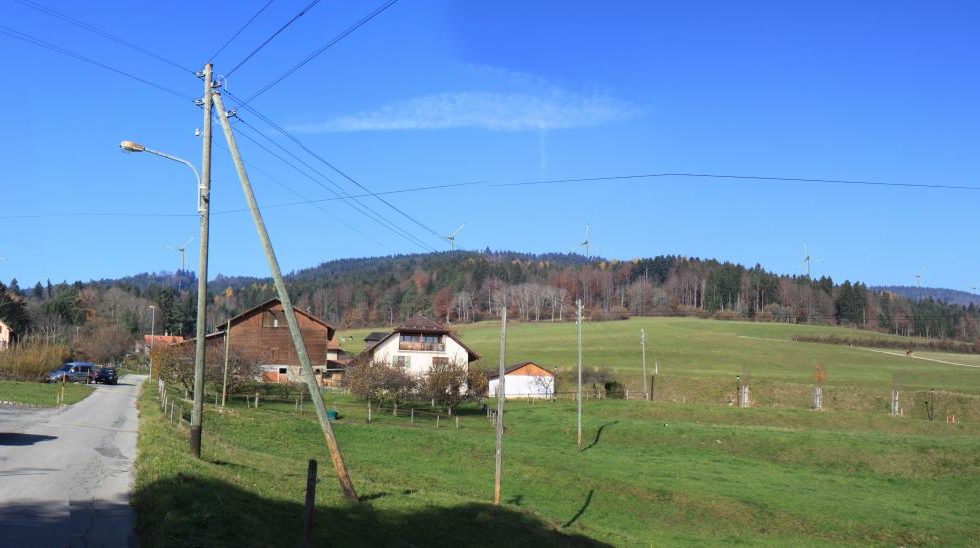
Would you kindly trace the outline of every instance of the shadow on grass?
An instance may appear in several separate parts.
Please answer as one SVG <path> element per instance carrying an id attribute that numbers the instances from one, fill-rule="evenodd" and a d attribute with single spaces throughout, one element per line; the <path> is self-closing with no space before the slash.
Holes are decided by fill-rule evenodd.
<path id="1" fill-rule="evenodd" d="M 4 433 L 0 432 L 0 446 L 26 446 L 41 442 L 48 441 L 56 439 L 56 436 L 18 433 Z"/>
<path id="2" fill-rule="evenodd" d="M 585 512 L 591 503 L 595 490 L 591 488 L 583 505 L 579 510 L 569 521 L 562 525 L 562 528 L 566 528 L 570 526 L 576 522 Z"/>
<path id="3" fill-rule="evenodd" d="M 301 546 L 304 492 L 298 487 L 293 502 L 262 497 L 222 481 L 186 475 L 179 476 L 138 488 L 132 501 L 137 513 L 136 532 L 142 546 Z M 470 503 L 452 506 L 421 506 L 410 511 L 378 509 L 367 503 L 317 507 L 314 522 L 313 545 L 318 546 L 568 546 L 607 546 L 582 536 L 564 533 L 529 514 L 481 503 Z M 364 497 L 374 499 L 395 495 L 380 493 Z"/>
<path id="4" fill-rule="evenodd" d="M 588 450 L 592 448 L 598 444 L 600 440 L 602 434 L 604 430 L 608 427 L 613 425 L 618 424 L 619 421 L 614 421 L 601 425 L 597 431 L 594 439 L 592 443 L 582 449 L 583 452 Z"/>

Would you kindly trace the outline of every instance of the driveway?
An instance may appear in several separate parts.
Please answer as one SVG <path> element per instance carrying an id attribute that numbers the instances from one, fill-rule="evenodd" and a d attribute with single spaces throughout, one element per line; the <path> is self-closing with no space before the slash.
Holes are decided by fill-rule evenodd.
<path id="1" fill-rule="evenodd" d="M 0 546 L 136 546 L 132 530 L 133 516 L 129 504 L 132 487 L 138 423 L 135 401 L 145 376 L 126 375 L 115 385 L 99 385 L 89 397 L 74 405 L 55 409 L 0 407 Z"/>

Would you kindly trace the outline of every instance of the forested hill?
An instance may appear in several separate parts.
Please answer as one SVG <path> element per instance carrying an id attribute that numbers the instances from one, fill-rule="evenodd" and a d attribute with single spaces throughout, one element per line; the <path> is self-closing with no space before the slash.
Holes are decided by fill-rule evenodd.
<path id="1" fill-rule="evenodd" d="M 980 315 L 975 305 L 959 306 L 935 298 L 909 299 L 898 290 L 869 288 L 862 284 L 771 273 L 758 265 L 751 267 L 709 259 L 667 256 L 620 261 L 569 254 L 527 254 L 486 250 L 449 252 L 330 261 L 286 276 L 294 305 L 341 327 L 396 324 L 418 311 L 455 324 L 497 318 L 501 304 L 506 302 L 511 318 L 527 321 L 568 321 L 574 314 L 575 301 L 582 300 L 587 317 L 595 321 L 641 315 L 679 315 L 780 322 L 805 322 L 851 326 L 893 333 L 972 340 L 980 338 Z M 42 286 L 24 292 L 12 282 L 10 289 L 0 287 L 26 315 L 19 323 L 22 331 L 41 331 L 47 335 L 69 333 L 84 335 L 85 325 L 120 325 L 134 335 L 149 332 L 152 319 L 157 332 L 190 335 L 194 332 L 196 288 L 193 272 L 142 274 L 116 280 Z M 209 284 L 208 330 L 222 321 L 276 295 L 270 279 L 219 276 Z"/>
<path id="2" fill-rule="evenodd" d="M 980 304 L 980 295 L 971 292 L 949 289 L 927 287 L 909 286 L 880 286 L 872 288 L 877 291 L 888 291 L 909 299 L 918 300 L 923 300 L 930 299 L 949 304 L 967 306 Z"/>

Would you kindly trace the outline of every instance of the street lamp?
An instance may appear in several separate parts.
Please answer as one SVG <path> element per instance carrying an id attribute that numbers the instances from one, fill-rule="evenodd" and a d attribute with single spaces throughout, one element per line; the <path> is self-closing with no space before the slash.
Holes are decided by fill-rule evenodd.
<path id="1" fill-rule="evenodd" d="M 149 309 L 151 310 L 151 332 L 150 349 L 149 372 L 149 379 L 152 380 L 153 364 L 153 348 L 155 337 L 154 338 L 155 318 L 155 305 L 149 305 Z"/>
<path id="2" fill-rule="evenodd" d="M 120 143 L 120 148 L 125 152 L 145 152 L 184 164 L 192 170 L 198 185 L 198 202 L 197 211 L 203 213 L 203 203 L 205 195 L 204 189 L 199 172 L 193 164 L 186 160 L 163 152 L 148 148 L 141 144 L 129 140 L 125 140 Z"/>
<path id="3" fill-rule="evenodd" d="M 127 140 L 120 143 L 120 148 L 125 152 L 145 152 L 184 164 L 193 171 L 198 187 L 198 212 L 200 216 L 200 248 L 197 303 L 195 364 L 194 375 L 194 403 L 191 416 L 191 432 L 190 441 L 192 452 L 196 457 L 200 458 L 201 431 L 203 404 L 204 366 L 206 349 L 205 339 L 208 263 L 210 179 L 210 149 L 206 148 L 204 159 L 204 175 L 203 179 L 191 162 L 165 153 L 148 148 L 138 143 Z M 208 147 L 210 144 L 210 128 L 206 125 L 205 138 Z M 205 113 L 206 124 L 210 124 L 210 109 L 206 106 Z M 208 76 L 206 85 L 210 85 L 210 76 Z"/>

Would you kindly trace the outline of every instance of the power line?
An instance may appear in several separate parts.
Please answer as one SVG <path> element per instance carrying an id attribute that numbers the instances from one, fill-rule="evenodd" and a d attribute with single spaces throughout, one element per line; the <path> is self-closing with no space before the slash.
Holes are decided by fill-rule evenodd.
<path id="1" fill-rule="evenodd" d="M 39 4 L 30 0 L 14 0 L 15 2 L 69 23 L 102 37 L 130 48 L 185 72 L 195 75 L 195 71 L 179 64 L 152 51 L 141 47 L 106 31 L 48 7 Z"/>
<path id="2" fill-rule="evenodd" d="M 297 20 L 318 4 L 322 0 L 313 0 L 283 25 L 264 41 L 241 61 L 232 68 L 225 76 L 226 78 L 230 76 L 274 39 L 287 28 Z"/>
<path id="3" fill-rule="evenodd" d="M 337 188 L 340 193 L 328 187 L 311 175 L 269 149 L 244 132 L 239 131 L 241 135 L 284 163 L 296 170 L 315 183 L 335 196 L 343 198 L 351 198 L 349 194 L 338 184 L 321 172 L 259 131 L 242 119 L 238 118 L 241 123 L 253 130 L 281 150 Z M 394 233 L 425 249 L 434 250 L 434 248 L 390 221 L 369 206 L 356 199 L 352 199 L 352 207 Z"/>
<path id="4" fill-rule="evenodd" d="M 322 163 L 365 192 L 375 194 L 371 190 L 318 154 L 311 149 L 289 132 L 262 114 L 252 107 L 247 105 L 242 105 L 246 110 L 257 117 L 285 137 Z M 443 238 L 440 234 L 420 221 L 389 202 L 380 196 L 374 195 L 375 198 L 413 223 L 427 231 L 438 238 Z M 234 96 L 226 91 L 225 93 L 234 98 Z"/>
<path id="5" fill-rule="evenodd" d="M 324 212 L 334 215 L 333 219 L 348 228 L 354 232 L 384 248 L 391 250 L 391 248 L 379 241 L 363 232 L 347 222 L 341 219 L 318 204 L 323 200 L 311 200 L 301 193 L 292 188 L 258 167 L 251 163 L 247 163 L 250 169 L 263 175 L 275 183 L 296 195 L 307 201 L 299 203 L 312 205 Z M 213 212 L 211 214 L 224 214 L 251 211 L 247 208 Z M 272 209 L 280 206 L 267 206 L 259 208 L 262 210 Z M 241 135 L 254 142 L 255 141 L 243 133 L 239 132 Z M 228 151 L 224 146 L 217 144 L 222 149 Z"/>
<path id="6" fill-rule="evenodd" d="M 229 45 L 263 12 L 275 1 L 273 0 L 267 0 L 269 1 L 265 4 L 247 21 L 209 58 L 208 63 L 210 63 Z"/>
<path id="7" fill-rule="evenodd" d="M 263 206 L 262 210 L 271 209 L 300 206 L 301 205 L 310 205 L 318 203 L 336 201 L 345 201 L 357 198 L 372 197 L 379 195 L 388 195 L 459 187 L 486 184 L 486 181 L 474 181 L 470 182 L 453 183 L 438 185 L 433 185 L 400 189 L 371 193 L 358 194 L 317 199 L 305 199 L 305 201 L 295 202 L 289 202 Z M 250 211 L 246 208 L 238 209 L 223 210 L 216 212 L 212 211 L 211 214 L 224 214 Z"/>
<path id="8" fill-rule="evenodd" d="M 8 36 L 61 54 L 102 68 L 165 92 L 176 96 L 187 101 L 193 102 L 194 98 L 189 98 L 181 93 L 172 89 L 150 81 L 109 65 L 42 40 L 36 37 L 16 30 L 1 24 L 0 25 L 0 33 Z"/>
<path id="9" fill-rule="evenodd" d="M 651 173 L 643 174 L 613 176 L 586 178 L 579 178 L 492 184 L 491 186 L 500 187 L 528 186 L 567 183 L 652 178 L 675 177 L 725 179 L 790 182 L 819 183 L 894 187 L 980 191 L 980 187 L 953 185 L 938 185 L 873 181 L 826 179 L 760 176 L 719 174 L 683 173 Z"/>
<path id="10" fill-rule="evenodd" d="M 308 63 L 328 49 L 332 47 L 375 17 L 379 15 L 399 0 L 389 0 L 367 15 L 363 17 L 324 45 L 310 53 L 302 60 L 251 95 L 248 99 L 239 104 L 236 108 L 240 108 L 247 104 L 273 87 Z"/>

